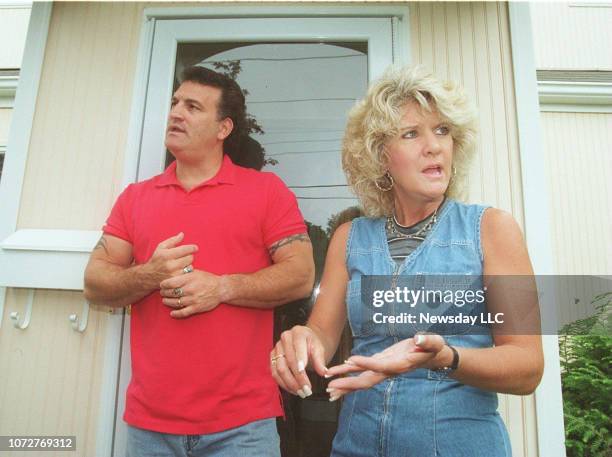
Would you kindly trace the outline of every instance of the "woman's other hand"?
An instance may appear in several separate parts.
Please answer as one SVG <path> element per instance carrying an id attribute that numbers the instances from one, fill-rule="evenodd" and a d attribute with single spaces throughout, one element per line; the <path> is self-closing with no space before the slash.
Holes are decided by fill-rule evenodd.
<path id="1" fill-rule="evenodd" d="M 330 368 L 327 372 L 327 377 L 343 374 L 361 372 L 356 376 L 349 376 L 333 380 L 328 387 L 331 402 L 345 394 L 356 390 L 369 388 L 391 376 L 411 371 L 418 368 L 430 368 L 435 369 L 450 365 L 452 358 L 452 352 L 448 349 L 449 354 L 444 353 L 445 341 L 441 336 L 432 334 L 419 334 L 413 338 L 405 339 L 370 357 L 360 356 L 352 356 L 343 364 Z"/>

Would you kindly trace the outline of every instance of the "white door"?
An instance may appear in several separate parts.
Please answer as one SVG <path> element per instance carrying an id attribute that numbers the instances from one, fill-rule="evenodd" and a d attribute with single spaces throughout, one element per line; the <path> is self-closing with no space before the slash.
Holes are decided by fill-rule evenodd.
<path id="1" fill-rule="evenodd" d="M 368 82 L 380 75 L 393 60 L 393 19 L 379 17 L 279 18 L 170 19 L 156 21 L 149 70 L 138 172 L 138 181 L 161 173 L 169 159 L 164 146 L 164 133 L 171 95 L 177 86 L 181 70 L 192 65 L 200 65 L 232 75 L 246 92 L 247 108 L 250 117 L 251 157 L 256 165 L 279 175 L 297 196 L 301 211 L 309 224 L 319 279 L 332 221 L 341 211 L 357 203 L 347 187 L 340 160 L 340 149 L 347 113 L 356 100 L 364 95 Z M 328 455 L 330 442 L 336 427 L 337 407 L 316 391 L 324 393 L 324 386 L 317 385 L 313 396 L 297 410 L 287 405 L 288 422 L 280 427 L 285 455 Z M 125 452 L 126 427 L 122 419 L 125 401 L 125 391 L 130 378 L 129 321 L 125 327 L 113 455 L 120 456 Z M 306 300 L 284 307 L 277 315 L 277 328 L 290 326 L 304 319 L 311 301 Z"/>

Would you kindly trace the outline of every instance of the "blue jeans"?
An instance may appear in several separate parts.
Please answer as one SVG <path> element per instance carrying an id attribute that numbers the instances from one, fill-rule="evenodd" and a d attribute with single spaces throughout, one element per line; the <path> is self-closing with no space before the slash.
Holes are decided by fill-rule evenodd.
<path id="1" fill-rule="evenodd" d="M 275 419 L 271 418 L 252 422 L 243 426 L 215 433 L 200 435 L 180 435 L 161 433 L 128 426 L 127 449 L 127 457 L 267 457 L 280 457 L 280 446 Z"/>

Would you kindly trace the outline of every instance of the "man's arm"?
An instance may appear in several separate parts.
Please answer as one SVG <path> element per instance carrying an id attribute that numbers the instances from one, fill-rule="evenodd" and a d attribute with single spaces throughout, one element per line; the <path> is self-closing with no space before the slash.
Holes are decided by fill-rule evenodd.
<path id="1" fill-rule="evenodd" d="M 314 281 L 314 265 L 312 245 L 307 234 L 297 234 L 282 239 L 270 246 L 269 251 L 274 264 L 270 266 L 252 274 L 240 274 L 223 276 L 221 282 L 221 301 L 236 305 L 254 307 L 273 307 L 309 296 L 312 290 Z"/>
<path id="2" fill-rule="evenodd" d="M 148 263 L 133 266 L 132 244 L 117 237 L 106 234 L 102 236 L 92 252 L 85 273 L 85 283 L 84 294 L 86 299 L 94 304 L 116 307 L 124 307 L 139 300 L 159 288 L 160 282 L 174 275 L 182 273 L 182 269 L 193 261 L 192 253 L 198 248 L 194 245 L 175 246 L 183 240 L 183 233 L 179 234 L 160 243 Z"/>
<path id="3" fill-rule="evenodd" d="M 221 303 L 258 308 L 270 308 L 308 296 L 311 292 L 314 280 L 314 265 L 311 242 L 307 234 L 297 234 L 279 240 L 268 248 L 274 264 L 251 274 L 236 274 L 220 276 L 199 270 L 163 281 L 161 285 L 161 292 L 164 304 L 177 309 L 171 312 L 172 317 L 183 318 L 194 314 L 212 310 Z M 174 288 L 181 288 L 184 294 L 179 302 L 174 293 Z"/>

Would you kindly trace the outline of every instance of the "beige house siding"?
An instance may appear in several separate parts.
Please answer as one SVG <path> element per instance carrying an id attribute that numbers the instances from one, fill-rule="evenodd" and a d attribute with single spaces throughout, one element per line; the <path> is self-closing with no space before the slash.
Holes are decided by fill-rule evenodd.
<path id="1" fill-rule="evenodd" d="M 517 134 L 508 16 L 506 4 L 492 3 L 411 3 L 411 23 L 412 55 L 415 62 L 426 65 L 440 77 L 460 82 L 478 108 L 480 133 L 479 145 L 470 180 L 470 201 L 489 204 L 511 212 L 523 226 L 522 194 Z"/>
<path id="2" fill-rule="evenodd" d="M 8 289 L 6 300 L 5 315 L 0 332 L 0 386 L 0 429 L 4 435 L 77 435 L 77 456 L 95 456 L 97 418 L 102 377 L 102 353 L 107 321 L 104 309 L 91 309 L 87 329 L 82 334 L 73 330 L 68 316 L 73 313 L 82 314 L 82 295 L 74 292 L 39 290 L 35 292 L 31 321 L 27 330 L 19 330 L 13 327 L 7 316 L 14 311 L 24 314 L 27 292 L 21 289 Z M 75 452 L 44 452 L 45 456 L 75 456 Z"/>
<path id="3" fill-rule="evenodd" d="M 610 40 L 609 32 L 612 21 L 612 4 L 600 2 L 581 2 L 569 3 L 547 2 L 531 2 L 531 6 L 536 61 L 538 70 L 612 70 L 612 55 L 609 44 Z"/>
<path id="4" fill-rule="evenodd" d="M 31 140 L 17 228 L 99 229 L 120 190 L 142 12 L 147 4 L 123 3 L 54 3 Z M 481 139 L 470 182 L 471 200 L 490 204 L 512 212 L 523 225 L 523 209 L 507 5 L 494 3 L 410 4 L 412 59 L 429 66 L 437 75 L 460 81 L 479 108 Z M 0 356 L 2 372 L 20 373 L 11 375 L 0 405 L 0 428 L 15 433 L 55 433 L 73 426 L 86 444 L 81 450 L 91 449 L 95 424 L 105 320 L 104 310 L 92 311 L 90 326 L 82 336 L 68 326 L 67 314 L 80 311 L 82 295 L 74 292 L 37 292 L 31 326 L 25 333 L 12 328 L 5 319 L 0 332 Z M 537 455 L 534 399 L 501 395 L 501 411 L 510 431 L 515 457 Z M 8 294 L 6 314 L 23 306 L 24 296 L 12 291 Z M 21 398 L 19 420 L 13 420 L 17 397 Z M 68 392 L 77 392 L 76 401 L 64 399 Z M 41 383 L 40 378 L 47 378 L 53 382 Z M 64 424 L 59 417 L 69 417 Z"/>
<path id="5" fill-rule="evenodd" d="M 545 153 L 549 172 L 548 179 L 551 212 L 553 219 L 554 264 L 558 274 L 567 275 L 604 275 L 612 272 L 612 185 L 609 180 L 612 175 L 612 114 L 596 113 L 542 113 L 541 118 L 543 124 Z"/>
<path id="6" fill-rule="evenodd" d="M 612 175 L 612 114 L 596 113 L 547 113 L 541 113 L 547 168 L 549 172 L 547 178 L 550 202 L 555 272 L 561 275 L 610 275 L 612 271 L 612 187 L 609 180 Z M 593 310 L 590 305 L 591 295 L 562 297 L 565 304 L 560 310 L 560 320 L 565 323 L 590 315 Z M 575 299 L 579 299 L 581 304 L 575 303 Z"/>
<path id="7" fill-rule="evenodd" d="M 60 2 L 54 3 L 29 151 L 17 228 L 35 228 L 95 230 L 100 228 L 118 192 L 123 172 L 123 164 L 141 19 L 142 5 L 131 3 L 108 3 L 90 2 L 77 4 Z"/>

